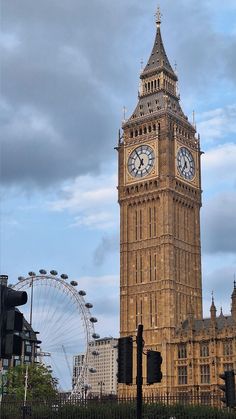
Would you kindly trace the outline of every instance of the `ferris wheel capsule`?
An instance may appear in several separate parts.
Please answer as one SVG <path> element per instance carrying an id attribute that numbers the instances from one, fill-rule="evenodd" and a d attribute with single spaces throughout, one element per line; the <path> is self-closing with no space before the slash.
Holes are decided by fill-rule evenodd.
<path id="1" fill-rule="evenodd" d="M 51 270 L 50 273 L 51 275 L 55 276 L 59 273 L 55 270 Z"/>
<path id="2" fill-rule="evenodd" d="M 95 368 L 91 367 L 90 369 L 89 367 L 89 372 L 92 373 L 96 373 L 97 371 Z"/>
<path id="3" fill-rule="evenodd" d="M 93 333 L 92 336 L 94 339 L 99 339 L 100 337 L 100 335 L 96 333 Z"/>
<path id="4" fill-rule="evenodd" d="M 93 308 L 93 304 L 89 303 L 86 303 L 85 306 L 87 308 Z"/>
<path id="5" fill-rule="evenodd" d="M 68 275 L 66 274 L 61 274 L 61 278 L 65 280 L 68 279 Z"/>
<path id="6" fill-rule="evenodd" d="M 36 276 L 35 272 L 31 271 L 27 274 L 31 277 Z"/>
<path id="7" fill-rule="evenodd" d="M 39 272 L 41 275 L 46 275 L 47 273 L 47 271 L 43 269 L 40 269 Z"/>
<path id="8" fill-rule="evenodd" d="M 25 279 L 25 277 L 21 276 L 19 276 L 18 279 L 18 281 L 24 281 Z"/>
<path id="9" fill-rule="evenodd" d="M 90 320 L 90 322 L 95 323 L 98 321 L 96 317 L 91 317 Z"/>
<path id="10" fill-rule="evenodd" d="M 86 292 L 84 290 L 80 290 L 79 293 L 79 295 L 84 296 L 86 295 Z"/>
<path id="11" fill-rule="evenodd" d="M 77 281 L 72 281 L 69 283 L 73 286 L 77 286 L 78 285 Z"/>

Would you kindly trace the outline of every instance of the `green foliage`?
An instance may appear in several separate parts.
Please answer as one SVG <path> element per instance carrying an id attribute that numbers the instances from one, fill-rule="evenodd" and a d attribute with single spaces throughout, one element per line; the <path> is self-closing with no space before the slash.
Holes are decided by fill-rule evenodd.
<path id="1" fill-rule="evenodd" d="M 86 405 L 73 404 L 73 402 L 68 401 L 61 404 L 54 399 L 54 401 L 40 402 L 29 401 L 28 404 L 31 419 L 55 419 L 53 418 L 67 419 L 136 419 L 136 403 L 122 403 L 114 402 L 87 401 Z M 235 413 L 224 410 L 203 406 L 163 405 L 162 404 L 143 404 L 143 419 L 168 419 L 172 418 L 179 419 L 232 419 L 236 417 Z M 12 403 L 2 403 L 0 415 L 2 419 L 22 418 L 22 403 Z"/>
<path id="2" fill-rule="evenodd" d="M 57 384 L 57 380 L 53 377 L 45 366 L 41 365 L 32 364 L 27 367 L 25 365 L 13 367 L 9 369 L 6 375 L 6 383 L 7 381 L 6 389 L 8 396 L 14 395 L 16 400 L 23 400 L 25 390 L 25 386 L 26 368 L 28 368 L 27 396 L 27 400 L 39 400 L 52 399 L 56 396 L 57 392 L 56 388 Z"/>

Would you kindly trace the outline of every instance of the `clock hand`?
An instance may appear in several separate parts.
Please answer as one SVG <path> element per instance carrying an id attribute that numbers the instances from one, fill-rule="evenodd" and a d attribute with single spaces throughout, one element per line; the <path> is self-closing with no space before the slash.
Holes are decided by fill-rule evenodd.
<path id="1" fill-rule="evenodd" d="M 182 174 L 183 172 L 187 167 L 187 163 L 185 159 L 183 169 L 182 170 Z"/>
<path id="2" fill-rule="evenodd" d="M 142 168 L 140 167 L 144 165 L 143 160 L 144 159 L 140 159 L 140 164 L 138 168 L 138 169 Z"/>
<path id="3" fill-rule="evenodd" d="M 140 161 L 140 164 L 142 160 L 141 159 L 139 155 L 135 149 L 135 152 Z"/>

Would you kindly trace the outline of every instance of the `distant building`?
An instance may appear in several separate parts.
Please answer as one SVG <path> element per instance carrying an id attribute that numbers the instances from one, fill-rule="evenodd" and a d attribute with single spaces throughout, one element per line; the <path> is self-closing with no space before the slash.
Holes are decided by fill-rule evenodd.
<path id="1" fill-rule="evenodd" d="M 118 365 L 117 361 L 118 355 L 118 339 L 110 337 L 105 337 L 94 341 L 89 344 L 93 350 L 98 352 L 98 355 L 94 355 L 91 363 L 92 367 L 96 369 L 96 373 L 89 373 L 89 384 L 91 385 L 91 389 L 90 393 L 94 395 L 113 395 L 117 394 L 117 379 Z"/>
<path id="2" fill-rule="evenodd" d="M 88 383 L 90 387 L 89 391 L 90 395 L 96 396 L 109 395 L 117 395 L 117 372 L 118 364 L 117 366 L 118 348 L 117 350 L 118 339 L 111 337 L 105 337 L 89 343 L 90 349 L 90 357 L 88 360 L 88 364 L 95 372 L 88 372 Z M 73 357 L 73 371 L 72 386 L 74 387 L 81 370 L 84 359 L 84 354 L 80 354 Z"/>
<path id="3" fill-rule="evenodd" d="M 77 380 L 81 373 L 83 367 L 84 359 L 85 354 L 79 354 L 74 356 L 73 357 L 73 368 L 72 385 L 72 389 L 75 387 Z"/>

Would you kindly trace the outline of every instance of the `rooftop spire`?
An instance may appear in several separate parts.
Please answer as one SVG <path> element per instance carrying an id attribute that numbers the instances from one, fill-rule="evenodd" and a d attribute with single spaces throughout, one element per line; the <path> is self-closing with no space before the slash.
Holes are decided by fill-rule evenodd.
<path id="1" fill-rule="evenodd" d="M 210 309 L 211 316 L 211 320 L 215 321 L 216 319 L 216 308 L 214 302 L 214 294 L 212 290 L 212 303 Z"/>
<path id="2" fill-rule="evenodd" d="M 212 296 L 212 303 L 214 306 L 214 294 L 213 289 L 211 294 Z"/>
<path id="3" fill-rule="evenodd" d="M 235 320 L 236 322 L 236 287 L 235 274 L 234 277 L 234 285 L 233 292 L 231 296 L 232 301 L 231 312 L 232 316 Z"/>
<path id="4" fill-rule="evenodd" d="M 161 35 L 160 27 L 161 23 L 161 14 L 159 6 L 155 15 L 156 17 L 156 24 L 157 26 L 156 35 L 152 51 L 150 57 L 146 66 L 144 69 L 143 74 L 142 74 L 144 77 L 149 75 L 150 73 L 154 71 L 159 72 L 163 70 L 167 71 L 171 75 L 174 80 L 177 80 L 177 77 L 172 68 L 169 61 L 165 51 Z"/>
<path id="5" fill-rule="evenodd" d="M 156 17 L 156 23 L 158 28 L 160 27 L 161 23 L 161 18 L 162 16 L 159 5 L 157 8 L 157 11 L 155 15 Z"/>

